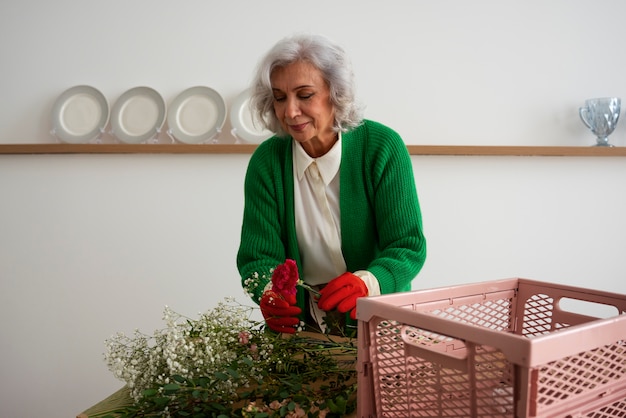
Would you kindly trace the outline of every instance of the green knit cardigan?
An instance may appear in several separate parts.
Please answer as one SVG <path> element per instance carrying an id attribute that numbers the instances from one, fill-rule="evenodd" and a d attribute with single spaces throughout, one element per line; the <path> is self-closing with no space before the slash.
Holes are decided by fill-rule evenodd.
<path id="1" fill-rule="evenodd" d="M 382 294 L 411 290 L 411 283 L 423 266 L 426 256 L 426 245 L 410 156 L 402 139 L 395 131 L 376 122 L 365 120 L 360 126 L 342 135 L 342 156 L 340 168 L 340 205 L 342 250 L 348 271 L 368 270 L 378 279 Z M 272 137 L 259 145 L 251 157 L 244 182 L 245 200 L 240 246 L 237 256 L 237 265 L 244 288 L 257 304 L 274 268 L 289 258 L 295 260 L 301 271 L 301 260 L 296 234 L 294 208 L 294 183 L 291 138 Z M 297 299 L 299 307 L 304 308 L 306 295 L 300 288 Z"/>

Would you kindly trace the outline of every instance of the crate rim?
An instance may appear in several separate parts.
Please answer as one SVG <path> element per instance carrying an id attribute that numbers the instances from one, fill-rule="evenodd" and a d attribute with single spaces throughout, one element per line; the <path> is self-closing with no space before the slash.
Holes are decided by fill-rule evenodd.
<path id="1" fill-rule="evenodd" d="M 514 334 L 442 318 L 434 315 L 404 308 L 393 304 L 398 301 L 406 302 L 406 295 L 421 296 L 424 301 L 430 300 L 427 296 L 443 292 L 451 292 L 451 300 L 461 296 L 467 296 L 467 290 L 482 289 L 482 294 L 511 291 L 511 286 L 518 288 L 520 284 L 553 288 L 587 294 L 597 295 L 606 298 L 619 300 L 626 305 L 626 295 L 615 293 L 521 278 L 511 278 L 498 280 L 404 292 L 357 299 L 357 321 L 369 322 L 374 316 L 392 320 L 427 330 L 438 330 L 445 329 L 447 336 L 468 342 L 487 343 L 503 352 L 509 360 L 516 364 L 528 367 L 534 367 L 560 359 L 565 355 L 574 355 L 600 346 L 615 343 L 614 335 L 623 334 L 626 327 L 626 314 L 607 318 L 597 318 L 587 323 L 575 325 L 547 334 L 530 338 L 518 334 Z M 554 347 L 559 346 L 558 355 L 552 350 L 545 350 L 541 347 Z M 490 291 L 485 293 L 485 285 L 489 285 Z M 584 332 L 585 338 L 581 341 L 580 336 Z M 532 353 L 528 357 L 521 353 Z"/>

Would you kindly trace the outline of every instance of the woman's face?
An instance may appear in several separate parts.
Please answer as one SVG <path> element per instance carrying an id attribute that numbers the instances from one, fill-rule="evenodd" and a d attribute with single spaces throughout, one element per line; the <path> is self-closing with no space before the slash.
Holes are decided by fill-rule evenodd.
<path id="1" fill-rule="evenodd" d="M 329 88 L 318 69 L 308 62 L 300 61 L 275 69 L 272 73 L 270 78 L 274 97 L 274 112 L 283 129 L 302 145 L 306 152 L 313 157 L 324 155 L 332 146 L 335 142 L 337 137 L 333 130 L 334 118 L 334 108 L 330 100 Z"/>

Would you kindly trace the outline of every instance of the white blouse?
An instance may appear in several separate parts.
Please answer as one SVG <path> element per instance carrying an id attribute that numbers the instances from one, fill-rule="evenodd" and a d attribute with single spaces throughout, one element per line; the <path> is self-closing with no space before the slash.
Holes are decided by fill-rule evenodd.
<path id="1" fill-rule="evenodd" d="M 294 141 L 293 148 L 294 190 L 296 231 L 302 262 L 301 278 L 308 284 L 313 286 L 327 283 L 334 278 L 346 272 L 346 266 L 341 249 L 341 231 L 339 198 L 341 151 L 341 133 L 339 139 L 325 155 L 315 159 L 310 157 L 298 142 Z M 365 270 L 360 270 L 353 273 L 361 278 L 367 286 L 369 296 L 380 295 L 380 288 L 378 282 L 373 274 Z"/>

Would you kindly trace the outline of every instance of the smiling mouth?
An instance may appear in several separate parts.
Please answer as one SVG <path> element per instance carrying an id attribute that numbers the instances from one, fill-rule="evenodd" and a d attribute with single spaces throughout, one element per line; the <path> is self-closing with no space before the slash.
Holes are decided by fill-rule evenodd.
<path id="1" fill-rule="evenodd" d="M 290 129 L 297 132 L 303 131 L 307 125 L 307 123 L 300 123 L 302 124 L 293 125 L 289 125 Z"/>

